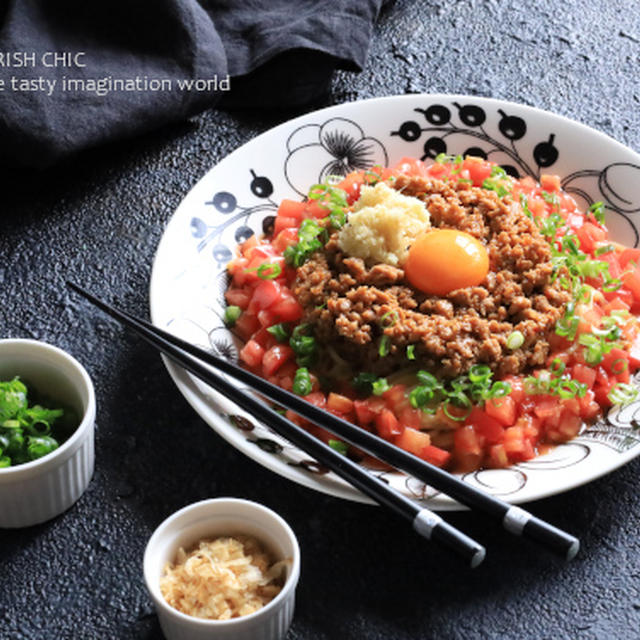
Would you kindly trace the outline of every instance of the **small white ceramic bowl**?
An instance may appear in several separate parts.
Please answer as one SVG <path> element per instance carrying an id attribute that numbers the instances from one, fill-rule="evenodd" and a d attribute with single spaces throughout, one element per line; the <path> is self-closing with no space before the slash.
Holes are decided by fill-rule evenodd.
<path id="1" fill-rule="evenodd" d="M 43 394 L 75 410 L 80 420 L 80 424 L 72 435 L 54 451 L 39 459 L 12 467 L 0 468 L 0 528 L 24 527 L 47 521 L 65 511 L 75 503 L 86 489 L 93 473 L 94 465 L 94 427 L 96 410 L 94 389 L 90 377 L 82 365 L 63 350 L 43 342 L 25 339 L 0 339 L 0 380 L 9 380 L 17 376 Z"/>
<path id="2" fill-rule="evenodd" d="M 296 537 L 287 523 L 273 511 L 255 502 L 231 498 L 220 498 L 197 502 L 178 511 L 164 521 L 156 530 L 148 542 L 144 557 L 144 575 L 147 587 L 154 601 L 162 630 L 168 640 L 281 640 L 286 634 L 293 616 L 295 594 L 300 568 L 300 553 Z M 160 588 L 160 579 L 167 564 L 173 561 L 179 548 L 189 548 L 202 539 L 234 534 L 245 534 L 253 537 L 263 544 L 276 560 L 289 559 L 285 583 L 280 593 L 262 609 L 249 615 L 222 621 L 201 619 L 187 615 L 170 606 L 163 597 Z"/>

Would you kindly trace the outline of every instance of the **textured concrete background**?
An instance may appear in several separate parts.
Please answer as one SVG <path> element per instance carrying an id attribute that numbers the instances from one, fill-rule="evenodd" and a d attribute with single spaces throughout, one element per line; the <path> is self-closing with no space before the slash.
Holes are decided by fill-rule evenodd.
<path id="1" fill-rule="evenodd" d="M 145 137 L 91 152 L 45 174 L 4 174 L 0 220 L 0 335 L 44 339 L 70 351 L 86 365 L 97 386 L 98 413 L 96 474 L 86 494 L 73 509 L 50 523 L 20 531 L 0 531 L 0 639 L 78 638 L 158 638 L 161 634 L 141 574 L 142 553 L 151 531 L 171 512 L 193 501 L 222 494 L 250 498 L 274 508 L 293 525 L 302 547 L 302 569 L 295 619 L 287 640 L 498 639 L 599 639 L 640 637 L 640 460 L 583 488 L 530 505 L 532 511 L 581 536 L 580 556 L 567 565 L 468 513 L 452 515 L 451 521 L 489 546 L 487 562 L 472 573 L 377 508 L 339 501 L 292 484 L 248 460 L 218 437 L 188 406 L 170 380 L 156 353 L 66 293 L 63 282 L 69 276 L 140 315 L 147 313 L 150 266 L 163 229 L 181 199 L 204 172 L 241 143 L 295 114 L 227 113 L 212 111 L 184 124 Z M 464 2 L 400 0 L 385 11 L 377 26 L 366 70 L 362 74 L 338 73 L 325 104 L 409 92 L 463 93 L 504 98 L 555 111 L 596 128 L 640 152 L 640 7 L 635 0 L 603 1 Z"/>

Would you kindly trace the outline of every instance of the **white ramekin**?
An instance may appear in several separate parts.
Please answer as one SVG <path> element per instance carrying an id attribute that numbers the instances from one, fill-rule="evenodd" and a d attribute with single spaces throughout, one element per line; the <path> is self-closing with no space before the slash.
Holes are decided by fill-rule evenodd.
<path id="1" fill-rule="evenodd" d="M 293 616 L 295 593 L 300 571 L 300 553 L 296 537 L 287 523 L 273 511 L 262 505 L 246 500 L 230 498 L 220 498 L 197 502 L 180 510 L 165 520 L 156 530 L 150 539 L 145 552 L 143 565 L 146 584 L 154 602 L 162 630 L 168 640 L 281 640 L 286 634 Z M 160 579 L 166 564 L 174 560 L 179 547 L 189 548 L 201 539 L 234 534 L 252 535 L 263 544 L 277 559 L 291 559 L 282 591 L 273 600 L 260 610 L 249 615 L 223 621 L 202 619 L 186 615 L 173 608 L 165 601 L 160 589 Z"/>
<path id="2" fill-rule="evenodd" d="M 78 428 L 59 448 L 39 459 L 19 465 L 0 469 L 0 527 L 5 528 L 25 527 L 46 521 L 58 515 L 73 505 L 85 490 L 92 476 L 94 467 L 94 427 L 96 410 L 94 389 L 90 378 L 83 366 L 63 350 L 43 342 L 25 339 L 0 339 L 0 380 L 8 380 L 18 376 L 41 393 L 75 409 L 80 420 Z"/>

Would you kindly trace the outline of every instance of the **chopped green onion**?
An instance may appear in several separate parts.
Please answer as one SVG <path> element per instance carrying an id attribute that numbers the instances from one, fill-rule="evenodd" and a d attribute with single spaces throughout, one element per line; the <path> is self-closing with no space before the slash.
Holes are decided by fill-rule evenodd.
<path id="1" fill-rule="evenodd" d="M 418 380 L 422 385 L 432 389 L 440 388 L 440 383 L 434 375 L 425 371 L 419 370 L 416 375 Z"/>
<path id="2" fill-rule="evenodd" d="M 372 384 L 372 391 L 374 395 L 379 396 L 386 392 L 391 388 L 386 378 L 377 378 Z"/>
<path id="3" fill-rule="evenodd" d="M 276 338 L 277 341 L 281 343 L 285 342 L 289 340 L 289 331 L 287 325 L 284 323 L 278 323 L 280 324 L 273 325 L 267 328 L 267 331 Z"/>
<path id="4" fill-rule="evenodd" d="M 385 357 L 389 352 L 389 347 L 390 339 L 388 335 L 383 335 L 380 342 L 378 353 L 380 357 Z"/>
<path id="5" fill-rule="evenodd" d="M 58 426 L 65 429 L 71 426 L 69 422 L 70 416 L 61 409 L 50 409 L 40 404 L 29 405 L 27 387 L 17 377 L 10 381 L 0 382 L 0 467 L 4 468 L 31 461 L 48 454 L 59 446 L 59 441 L 52 433 L 53 426 Z M 67 423 L 64 427 L 60 419 Z"/>
<path id="6" fill-rule="evenodd" d="M 224 323 L 228 326 L 233 326 L 239 318 L 243 310 L 239 306 L 233 305 L 229 305 L 225 310 L 224 319 Z"/>
<path id="7" fill-rule="evenodd" d="M 328 444 L 330 447 L 343 455 L 346 455 L 348 451 L 348 445 L 342 441 L 333 439 L 329 439 Z"/>
<path id="8" fill-rule="evenodd" d="M 486 394 L 486 398 L 498 398 L 503 397 L 511 393 L 512 389 L 510 384 L 506 382 L 500 381 L 495 381 L 491 387 L 490 391 Z"/>
<path id="9" fill-rule="evenodd" d="M 415 352 L 415 345 L 411 344 L 413 345 L 408 345 L 406 351 L 406 356 L 408 360 L 414 360 L 416 359 Z"/>
<path id="10" fill-rule="evenodd" d="M 317 353 L 317 344 L 315 338 L 307 333 L 310 329 L 309 325 L 303 323 L 294 328 L 289 341 L 289 345 L 293 350 L 296 356 L 296 360 L 297 364 L 304 367 L 312 364 L 315 360 Z"/>
<path id="11" fill-rule="evenodd" d="M 433 401 L 435 398 L 435 391 L 424 386 L 416 386 L 409 394 L 409 398 L 411 406 L 416 409 L 421 408 Z"/>
<path id="12" fill-rule="evenodd" d="M 625 405 L 629 404 L 637 399 L 639 391 L 638 389 L 629 384 L 623 383 L 617 383 L 608 394 L 608 398 L 614 405 Z"/>
<path id="13" fill-rule="evenodd" d="M 592 204 L 589 208 L 588 213 L 592 213 L 597 222 L 604 224 L 605 220 L 604 204 L 601 200 Z"/>
<path id="14" fill-rule="evenodd" d="M 259 278 L 264 279 L 274 279 L 278 277 L 282 272 L 282 268 L 280 264 L 276 263 L 262 263 L 257 269 L 257 274 Z"/>
<path id="15" fill-rule="evenodd" d="M 380 324 L 385 328 L 389 328 L 393 327 L 397 323 L 399 319 L 399 313 L 395 310 L 391 310 L 393 311 L 388 311 L 384 313 L 380 320 Z"/>
<path id="16" fill-rule="evenodd" d="M 555 377 L 561 376 L 564 371 L 567 365 L 559 358 L 554 358 L 551 364 L 550 371 L 552 376 L 557 376 Z"/>
<path id="17" fill-rule="evenodd" d="M 595 249 L 594 253 L 597 257 L 598 256 L 615 251 L 615 247 L 611 244 L 607 244 L 607 245 L 602 246 Z"/>
<path id="18" fill-rule="evenodd" d="M 293 392 L 301 396 L 305 396 L 312 392 L 312 383 L 308 369 L 305 367 L 301 367 L 296 370 L 293 383 Z"/>
<path id="19" fill-rule="evenodd" d="M 355 376 L 352 382 L 353 386 L 357 392 L 364 396 L 370 396 L 373 390 L 373 385 L 376 381 L 378 379 L 376 375 L 372 373 L 362 372 Z"/>
<path id="20" fill-rule="evenodd" d="M 473 365 L 470 370 L 468 376 L 471 382 L 482 382 L 489 379 L 491 377 L 492 373 L 489 367 L 485 365 Z"/>
<path id="21" fill-rule="evenodd" d="M 286 263 L 295 267 L 299 267 L 316 251 L 322 248 L 323 244 L 317 237 L 323 233 L 324 229 L 315 219 L 308 218 L 303 220 L 298 231 L 298 236 L 299 242 L 295 245 L 289 245 L 283 253 Z"/>
<path id="22" fill-rule="evenodd" d="M 611 365 L 611 372 L 616 375 L 620 374 L 628 369 L 628 363 L 627 359 L 623 358 L 618 358 L 613 361 Z"/>
<path id="23" fill-rule="evenodd" d="M 521 331 L 517 330 L 511 333 L 507 338 L 507 349 L 514 350 L 520 348 L 524 343 L 524 336 Z"/>
<path id="24" fill-rule="evenodd" d="M 471 404 L 467 397 L 468 404 L 464 407 L 460 407 L 466 409 L 466 413 L 459 415 L 450 413 L 449 408 L 451 402 L 448 400 L 444 402 L 442 408 L 445 415 L 451 419 L 455 421 L 464 421 L 468 417 L 471 412 Z"/>

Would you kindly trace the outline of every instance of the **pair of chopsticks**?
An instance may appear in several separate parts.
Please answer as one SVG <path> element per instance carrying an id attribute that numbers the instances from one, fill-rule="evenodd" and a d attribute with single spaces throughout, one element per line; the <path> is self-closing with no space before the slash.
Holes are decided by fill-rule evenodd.
<path id="1" fill-rule="evenodd" d="M 508 532 L 534 540 L 567 560 L 574 558 L 579 549 L 579 539 L 536 517 L 520 507 L 511 505 L 464 482 L 447 472 L 332 414 L 312 405 L 302 398 L 275 385 L 226 360 L 193 345 L 126 312 L 109 305 L 74 283 L 67 282 L 68 286 L 106 313 L 131 329 L 194 375 L 244 409 L 378 503 L 410 521 L 415 531 L 426 538 L 442 544 L 462 556 L 474 568 L 483 561 L 486 551 L 484 547 L 446 522 L 438 515 L 404 496 L 345 456 L 331 448 L 256 398 L 219 375 L 214 369 L 220 370 L 252 388 L 266 398 L 291 410 L 330 431 L 340 438 L 435 488 L 472 509 L 482 512 L 501 523 Z"/>

